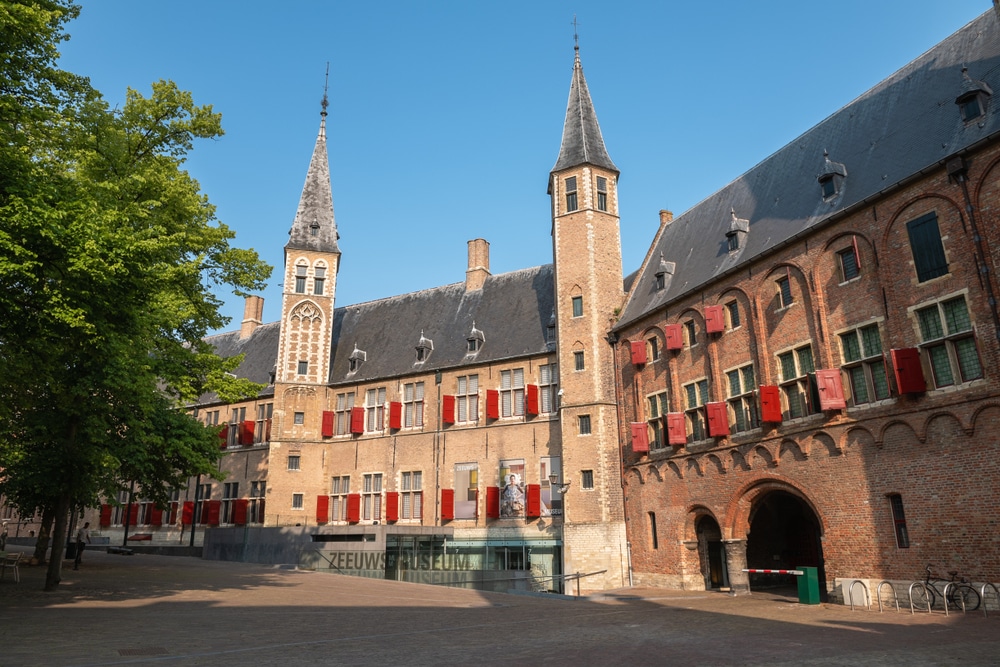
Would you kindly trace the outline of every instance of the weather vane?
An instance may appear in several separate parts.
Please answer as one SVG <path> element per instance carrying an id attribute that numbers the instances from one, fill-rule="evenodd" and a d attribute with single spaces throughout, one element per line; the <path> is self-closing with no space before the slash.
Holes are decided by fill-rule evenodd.
<path id="1" fill-rule="evenodd" d="M 578 24 L 576 15 L 574 14 L 573 24 L 574 28 L 574 47 L 577 51 L 579 49 L 578 30 Z"/>
<path id="2" fill-rule="evenodd" d="M 322 109 L 322 115 L 326 116 L 327 112 L 327 108 L 329 104 L 328 99 L 328 94 L 329 66 L 329 60 L 326 65 L 326 75 L 324 87 L 324 93 L 323 98 L 321 103 Z"/>

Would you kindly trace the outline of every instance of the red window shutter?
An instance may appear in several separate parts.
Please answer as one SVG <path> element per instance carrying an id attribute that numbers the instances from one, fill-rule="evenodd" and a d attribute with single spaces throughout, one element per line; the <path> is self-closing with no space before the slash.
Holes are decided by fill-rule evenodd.
<path id="1" fill-rule="evenodd" d="M 327 495 L 317 495 L 317 502 L 316 517 L 317 523 L 322 524 L 328 523 L 329 519 L 329 513 L 330 497 Z"/>
<path id="2" fill-rule="evenodd" d="M 364 425 L 365 411 L 363 407 L 355 407 L 351 409 L 351 434 L 360 434 L 364 432 Z"/>
<path id="3" fill-rule="evenodd" d="M 99 523 L 100 527 L 109 527 L 111 524 L 111 519 L 113 507 L 109 504 L 102 504 L 100 507 L 100 516 Z"/>
<path id="4" fill-rule="evenodd" d="M 175 501 L 171 501 L 170 506 L 168 520 L 168 525 L 173 525 L 177 522 L 177 518 L 178 508 L 179 503 Z"/>
<path id="5" fill-rule="evenodd" d="M 357 493 L 347 494 L 347 521 L 350 523 L 356 523 L 360 521 L 361 496 Z"/>
<path id="6" fill-rule="evenodd" d="M 221 449 L 225 449 L 227 446 L 229 428 L 229 424 L 224 424 L 219 432 L 220 446 Z"/>
<path id="7" fill-rule="evenodd" d="M 264 442 L 270 442 L 271 438 L 271 432 L 272 420 L 273 419 L 269 418 L 265 420 L 265 433 Z"/>
<path id="8" fill-rule="evenodd" d="M 252 445 L 254 441 L 255 422 L 251 420 L 247 420 L 242 422 L 241 421 L 239 433 L 239 444 L 245 446 Z"/>
<path id="9" fill-rule="evenodd" d="M 207 523 L 212 526 L 218 526 L 220 523 L 221 500 L 209 500 L 207 503 Z"/>
<path id="10" fill-rule="evenodd" d="M 843 409 L 847 407 L 842 384 L 842 377 L 839 369 L 828 369 L 826 370 L 817 370 L 815 374 L 818 387 L 820 402 L 820 408 L 823 410 L 832 410 Z"/>
<path id="11" fill-rule="evenodd" d="M 708 403 L 705 405 L 707 416 L 709 436 L 713 437 L 719 437 L 729 435 L 730 431 L 727 404 L 724 402 L 716 402 L 714 403 Z"/>
<path id="12" fill-rule="evenodd" d="M 442 521 L 450 520 L 454 519 L 454 489 L 441 489 L 441 517 Z"/>
<path id="13" fill-rule="evenodd" d="M 895 375 L 898 390 L 900 394 L 921 393 L 926 392 L 926 384 L 920 359 L 919 348 L 905 348 L 903 349 L 893 349 L 890 353 Z"/>
<path id="14" fill-rule="evenodd" d="M 537 385 L 529 384 L 526 387 L 526 413 L 533 416 L 540 414 L 539 405 L 539 388 Z"/>
<path id="15" fill-rule="evenodd" d="M 666 350 L 679 350 L 683 349 L 683 335 L 682 326 L 679 324 L 669 324 L 664 327 L 666 344 Z"/>
<path id="16" fill-rule="evenodd" d="M 486 401 L 487 419 L 499 419 L 499 390 L 488 389 L 486 393 Z"/>
<path id="17" fill-rule="evenodd" d="M 493 486 L 487 486 L 486 491 L 486 514 L 488 518 L 499 518 L 500 514 L 500 491 L 499 487 Z"/>
<path id="18" fill-rule="evenodd" d="M 244 498 L 235 500 L 233 516 L 233 523 L 236 525 L 245 525 L 247 522 L 247 517 L 249 500 Z"/>
<path id="19" fill-rule="evenodd" d="M 666 420 L 668 440 L 668 444 L 676 446 L 686 444 L 687 439 L 686 424 L 684 413 L 667 413 Z"/>
<path id="20" fill-rule="evenodd" d="M 526 487 L 526 495 L 525 514 L 526 518 L 537 518 L 541 516 L 541 488 L 539 484 L 528 484 Z"/>
<path id="21" fill-rule="evenodd" d="M 393 491 L 391 492 L 386 492 L 386 522 L 397 522 L 399 519 L 399 493 Z"/>
<path id="22" fill-rule="evenodd" d="M 402 426 L 402 402 L 389 402 L 389 425 L 391 429 L 399 430 Z"/>
<path id="23" fill-rule="evenodd" d="M 157 526 L 161 526 L 163 522 L 163 510 L 159 509 L 154 504 L 150 509 L 150 525 Z"/>
<path id="24" fill-rule="evenodd" d="M 780 389 L 776 386 L 772 386 L 760 385 L 759 392 L 761 411 L 761 418 L 763 422 L 778 423 L 782 423 L 782 411 L 780 395 Z"/>
<path id="25" fill-rule="evenodd" d="M 334 435 L 335 412 L 331 411 L 323 411 L 322 416 L 322 437 L 326 438 Z"/>
<path id="26" fill-rule="evenodd" d="M 138 515 L 140 507 L 138 504 L 132 504 L 128 511 L 128 526 L 136 526 L 138 523 Z"/>
<path id="27" fill-rule="evenodd" d="M 723 332 L 725 328 L 725 320 L 723 312 L 723 306 L 719 305 L 705 306 L 706 332 L 710 334 Z"/>
<path id="28" fill-rule="evenodd" d="M 182 525 L 189 525 L 192 523 L 194 511 L 194 501 L 184 501 L 182 509 Z"/>
<path id="29" fill-rule="evenodd" d="M 645 341 L 640 340 L 630 342 L 631 350 L 631 363 L 636 366 L 645 364 L 647 362 Z"/>
<path id="30" fill-rule="evenodd" d="M 444 395 L 442 398 L 442 424 L 455 424 L 455 395 Z"/>
<path id="31" fill-rule="evenodd" d="M 633 422 L 631 425 L 632 447 L 633 452 L 648 452 L 649 448 L 647 424 L 644 422 Z"/>

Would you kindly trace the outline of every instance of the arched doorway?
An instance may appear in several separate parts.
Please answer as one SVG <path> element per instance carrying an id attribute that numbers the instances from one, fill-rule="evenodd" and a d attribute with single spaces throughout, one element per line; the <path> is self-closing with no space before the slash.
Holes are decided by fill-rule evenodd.
<path id="1" fill-rule="evenodd" d="M 724 547 L 723 548 L 721 528 L 714 518 L 708 515 L 703 515 L 696 522 L 696 531 L 701 572 L 704 578 L 706 589 L 721 589 L 729 587 L 728 572 Z"/>
<path id="2" fill-rule="evenodd" d="M 754 504 L 751 510 L 746 547 L 747 567 L 751 569 L 792 569 L 805 566 L 818 568 L 818 573 L 821 595 L 825 597 L 826 591 L 822 549 L 820 521 L 813 510 L 801 497 L 786 491 L 774 490 L 761 495 Z M 751 589 L 797 585 L 793 575 L 750 575 Z"/>

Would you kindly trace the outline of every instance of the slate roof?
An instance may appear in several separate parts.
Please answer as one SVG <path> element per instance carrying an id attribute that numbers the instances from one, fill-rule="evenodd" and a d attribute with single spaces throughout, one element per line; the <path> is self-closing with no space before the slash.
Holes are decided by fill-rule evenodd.
<path id="1" fill-rule="evenodd" d="M 241 340 L 239 330 L 217 334 L 206 337 L 206 341 L 213 345 L 217 354 L 224 358 L 244 354 L 244 359 L 235 371 L 235 375 L 267 386 L 261 392 L 260 396 L 272 396 L 275 390 L 271 382 L 271 374 L 275 367 L 277 359 L 280 330 L 280 322 L 274 322 L 258 326 L 247 338 Z M 198 403 L 203 405 L 220 402 L 215 394 L 206 394 L 199 398 Z"/>
<path id="2" fill-rule="evenodd" d="M 776 246 L 837 217 L 972 146 L 1000 132 L 1000 99 L 990 99 L 986 115 L 977 122 L 963 123 L 955 101 L 968 86 L 961 69 L 966 65 L 971 79 L 1000 90 L 1000 25 L 994 9 L 990 10 L 709 197 L 660 229 L 632 287 L 616 329 L 621 329 L 685 295 L 773 250 Z M 833 163 L 845 171 L 837 194 L 824 201 L 817 180 Z M 750 221 L 743 247 L 730 254 L 725 238 L 734 214 Z M 676 271 L 667 289 L 656 291 L 654 278 L 661 251 L 667 261 L 676 262 Z"/>
<path id="3" fill-rule="evenodd" d="M 575 57 L 574 66 L 559 156 L 552 172 L 559 171 L 586 163 L 618 172 L 607 151 L 599 126 L 596 113 L 583 72 L 578 48 Z"/>
<path id="4" fill-rule="evenodd" d="M 286 249 L 297 249 L 330 252 L 339 252 L 338 242 L 339 236 L 337 231 L 333 207 L 332 192 L 325 131 L 326 113 L 324 106 L 319 132 L 311 159 L 296 215 L 289 233 Z"/>

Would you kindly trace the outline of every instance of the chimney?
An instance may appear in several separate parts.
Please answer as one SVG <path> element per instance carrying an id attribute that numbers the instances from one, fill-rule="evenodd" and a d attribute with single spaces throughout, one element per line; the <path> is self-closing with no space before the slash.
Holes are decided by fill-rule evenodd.
<path id="1" fill-rule="evenodd" d="M 466 291 L 481 290 L 486 279 L 490 275 L 489 266 L 489 243 L 483 239 L 475 239 L 468 241 L 468 265 L 466 283 Z"/>
<path id="2" fill-rule="evenodd" d="M 667 225 L 671 223 L 673 219 L 673 215 L 671 211 L 663 209 L 659 211 L 660 221 L 660 226 L 662 227 Z"/>
<path id="3" fill-rule="evenodd" d="M 241 340 L 249 337 L 252 333 L 262 322 L 263 305 L 264 299 L 259 296 L 248 296 L 245 301 L 244 316 L 241 326 L 240 335 Z"/>

